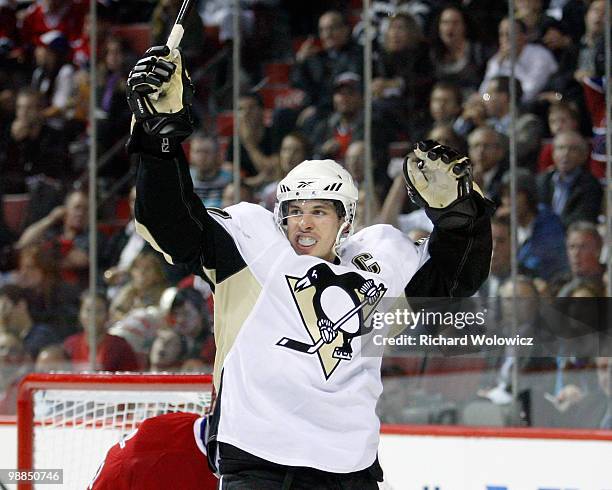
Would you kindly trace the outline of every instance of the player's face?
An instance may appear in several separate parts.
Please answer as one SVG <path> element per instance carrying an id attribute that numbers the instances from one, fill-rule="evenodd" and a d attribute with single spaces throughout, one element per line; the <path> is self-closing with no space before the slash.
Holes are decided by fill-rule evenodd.
<path id="1" fill-rule="evenodd" d="M 333 262 L 334 257 L 333 246 L 339 229 L 343 221 L 337 214 L 333 202 L 322 200 L 306 200 L 304 201 L 293 201 L 288 205 L 287 235 L 291 245 L 298 255 L 309 255 Z"/>

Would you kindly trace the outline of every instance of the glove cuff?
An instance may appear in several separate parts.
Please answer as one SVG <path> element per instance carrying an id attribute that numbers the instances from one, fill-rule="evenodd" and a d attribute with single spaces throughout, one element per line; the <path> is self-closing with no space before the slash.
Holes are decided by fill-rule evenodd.
<path id="1" fill-rule="evenodd" d="M 138 153 L 144 153 L 160 159 L 171 160 L 176 157 L 181 147 L 181 143 L 186 136 L 174 137 L 168 137 L 154 136 L 147 133 L 143 127 L 143 123 L 135 122 L 129 139 L 127 143 L 126 148 L 129 154 Z"/>
<path id="2" fill-rule="evenodd" d="M 477 192 L 471 192 L 469 195 L 459 199 L 449 206 L 445 208 L 441 209 L 429 207 L 425 207 L 425 212 L 435 226 L 448 230 L 460 229 L 470 225 L 473 220 L 483 215 L 493 216 L 496 205 L 490 200 L 482 196 Z"/>

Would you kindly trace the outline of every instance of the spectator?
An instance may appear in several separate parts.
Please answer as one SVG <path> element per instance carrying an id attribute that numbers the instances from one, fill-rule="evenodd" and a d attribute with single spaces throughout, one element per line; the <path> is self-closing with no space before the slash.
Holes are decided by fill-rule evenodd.
<path id="1" fill-rule="evenodd" d="M 249 92 L 241 95 L 239 99 L 240 135 L 241 169 L 245 176 L 254 176 L 262 172 L 262 179 L 268 178 L 269 174 L 274 171 L 278 163 L 278 149 L 274 139 L 272 129 L 266 126 L 264 122 L 264 106 L 263 101 L 259 95 L 253 92 Z M 233 159 L 233 138 L 228 145 L 225 165 L 231 169 Z"/>
<path id="2" fill-rule="evenodd" d="M 509 136 L 510 130 L 510 78 L 505 76 L 499 76 L 491 79 L 486 85 L 486 92 L 482 95 L 487 118 L 487 124 L 492 126 L 502 134 Z M 540 149 L 541 139 L 544 133 L 543 125 L 537 116 L 523 110 L 518 116 L 516 120 L 517 146 L 517 156 L 519 165 L 534 169 Z M 516 96 L 519 101 L 522 93 L 520 82 L 516 81 Z"/>
<path id="3" fill-rule="evenodd" d="M 14 283 L 28 290 L 30 297 L 30 311 L 34 317 L 55 327 L 58 334 L 63 338 L 73 333 L 77 317 L 79 292 L 76 287 L 61 280 L 58 260 L 53 250 L 39 245 L 32 245 L 19 250 L 18 268 L 14 276 Z"/>
<path id="4" fill-rule="evenodd" d="M 151 19 L 151 34 L 154 45 L 165 45 L 175 20 L 181 7 L 182 0 L 160 0 L 154 10 Z M 202 48 L 205 44 L 204 39 L 204 26 L 201 18 L 194 8 L 184 21 L 185 33 L 181 45 L 184 55 L 189 60 L 188 66 L 193 67 L 197 66 L 197 62 L 202 52 Z"/>
<path id="5" fill-rule="evenodd" d="M 593 355 L 598 345 L 596 327 L 588 316 L 589 312 L 593 310 L 595 303 L 586 299 L 599 297 L 604 291 L 602 283 L 583 278 L 574 280 L 563 288 L 558 294 L 558 298 L 575 298 L 571 301 L 563 300 L 558 305 L 567 305 L 568 310 L 560 308 L 565 313 L 561 318 L 553 317 L 556 321 L 548 323 L 557 337 L 555 357 L 555 372 L 547 386 L 541 386 L 539 390 L 548 389 L 544 392 L 531 397 L 536 407 L 542 404 L 539 399 L 543 397 L 546 401 L 539 415 L 549 425 L 560 427 L 592 427 L 598 423 L 592 420 L 592 413 L 587 419 L 581 409 L 586 398 L 592 396 L 596 388 L 596 383 L 591 374 L 594 363 Z M 554 314 L 554 310 L 546 312 Z"/>
<path id="6" fill-rule="evenodd" d="M 241 202 L 255 202 L 255 196 L 253 188 L 250 185 L 243 181 L 240 181 L 240 193 L 239 200 L 235 199 L 234 183 L 232 182 L 228 184 L 225 188 L 223 192 L 222 201 L 222 208 L 225 208 Z"/>
<path id="7" fill-rule="evenodd" d="M 145 240 L 136 232 L 134 218 L 134 205 L 136 197 L 136 189 L 133 185 L 129 194 L 130 220 L 125 227 L 112 236 L 104 250 L 103 256 L 100 261 L 102 266 L 105 270 L 104 275 L 104 280 L 108 287 L 107 296 L 112 299 L 116 294 L 121 286 L 125 285 L 129 279 L 129 268 L 134 260 L 147 246 Z"/>
<path id="8" fill-rule="evenodd" d="M 515 14 L 516 18 L 522 21 L 526 28 L 526 36 L 528 41 L 532 43 L 541 42 L 546 24 L 552 19 L 545 14 L 542 0 L 516 0 L 516 10 Z"/>
<path id="9" fill-rule="evenodd" d="M 81 297 L 81 304 L 79 314 L 79 321 L 82 331 L 67 338 L 63 344 L 65 350 L 75 370 L 89 370 L 89 330 L 91 326 L 91 315 L 93 310 L 95 317 L 96 359 L 95 370 L 110 371 L 138 371 L 139 365 L 135 354 L 126 340 L 121 337 L 113 335 L 107 332 L 109 317 L 109 305 L 104 292 L 98 292 L 92 301 L 92 295 L 86 290 Z"/>
<path id="10" fill-rule="evenodd" d="M 30 369 L 30 367 L 24 347 L 19 337 L 13 333 L 6 331 L 0 330 L 0 415 L 12 415 L 16 414 L 18 391 L 19 382 Z"/>
<path id="11" fill-rule="evenodd" d="M 396 227 L 413 238 L 411 234 L 417 234 L 423 236 L 427 236 L 433 229 L 433 225 L 422 209 L 414 210 L 407 214 L 400 214 L 407 200 L 407 194 L 405 191 L 405 181 L 403 176 L 400 172 L 394 178 L 390 189 L 383 201 L 378 218 L 379 222 L 389 224 Z"/>
<path id="12" fill-rule="evenodd" d="M 490 358 L 490 367 L 494 369 L 496 379 L 490 388 L 478 390 L 478 395 L 486 398 L 498 405 L 505 405 L 512 402 L 512 373 L 513 365 L 518 362 L 520 373 L 536 369 L 550 368 L 552 363 L 542 355 L 541 349 L 543 324 L 539 312 L 539 293 L 533 281 L 525 276 L 517 276 L 516 290 L 514 290 L 512 279 L 506 279 L 499 289 L 499 296 L 501 301 L 500 316 L 496 330 L 500 335 L 511 336 L 513 331 L 513 322 L 516 317 L 516 332 L 523 337 L 534 337 L 533 348 L 522 348 L 518 353 L 515 346 L 505 348 L 502 356 Z M 512 298 L 518 298 L 515 304 Z M 524 390 L 525 386 L 520 387 Z"/>
<path id="13" fill-rule="evenodd" d="M 309 132 L 316 123 L 326 117 L 332 110 L 335 78 L 342 73 L 351 72 L 359 74 L 363 72 L 363 55 L 361 47 L 352 41 L 350 34 L 350 28 L 346 20 L 339 11 L 328 11 L 321 16 L 318 23 L 321 48 L 318 47 L 314 38 L 310 37 L 303 43 L 296 55 L 296 62 L 291 78 L 293 86 L 305 91 L 305 103 L 306 107 L 302 110 L 297 119 L 298 126 L 305 126 L 305 131 Z"/>
<path id="14" fill-rule="evenodd" d="M 35 50 L 36 67 L 32 75 L 32 88 L 40 92 L 43 98 L 43 109 L 42 114 L 49 124 L 57 129 L 64 129 L 65 121 L 69 116 L 71 97 L 75 91 L 74 80 L 75 69 L 70 62 L 70 47 L 67 39 L 61 32 L 54 30 L 43 34 L 40 38 L 40 43 Z"/>
<path id="15" fill-rule="evenodd" d="M 30 356 L 30 360 L 34 360 L 42 348 L 48 345 L 59 342 L 60 338 L 56 331 L 50 326 L 44 323 L 37 322 L 33 317 L 30 311 L 30 298 L 27 290 L 18 286 L 10 285 L 0 286 L 0 330 L 8 332 L 13 334 L 19 338 L 23 344 L 26 353 Z"/>
<path id="16" fill-rule="evenodd" d="M 34 367 L 34 372 L 70 371 L 72 367 L 67 354 L 62 344 L 52 344 L 41 349 L 36 359 Z"/>
<path id="17" fill-rule="evenodd" d="M 557 101 L 560 93 L 563 96 L 570 96 L 574 97 L 579 90 L 575 90 L 577 84 L 574 78 L 574 73 L 576 69 L 578 58 L 578 48 L 573 42 L 565 23 L 552 19 L 548 19 L 546 23 L 542 25 L 543 32 L 543 36 L 542 40 L 544 44 L 551 52 L 557 61 L 559 67 L 556 73 L 552 75 L 548 82 L 544 88 L 544 92 L 539 95 L 538 99 L 548 100 L 550 102 Z"/>
<path id="18" fill-rule="evenodd" d="M 369 216 L 371 223 L 376 218 L 380 211 L 380 196 L 385 196 L 386 190 L 383 185 L 374 185 L 374 195 L 367 196 L 367 189 L 365 181 L 365 153 L 366 149 L 364 141 L 358 140 L 352 142 L 346 150 L 344 165 L 352 176 L 359 193 L 359 199 L 356 212 L 356 216 L 355 229 L 358 230 L 368 225 L 367 220 Z M 367 205 L 371 205 L 368 212 Z"/>
<path id="19" fill-rule="evenodd" d="M 126 101 L 125 87 L 127 76 L 126 61 L 130 53 L 126 42 L 116 37 L 111 37 L 105 43 L 103 60 L 98 67 L 98 78 L 96 119 L 100 154 L 104 154 L 128 133 L 131 117 Z M 125 174 L 129 164 L 126 157 L 113 159 L 112 163 L 105 165 L 100 171 L 101 175 L 118 177 Z"/>
<path id="20" fill-rule="evenodd" d="M 334 82 L 334 112 L 327 118 L 319 123 L 312 137 L 315 148 L 314 153 L 316 158 L 342 160 L 348 147 L 352 141 L 363 140 L 363 100 L 361 82 L 361 77 L 355 73 L 348 72 L 337 76 Z"/>
<path id="21" fill-rule="evenodd" d="M 30 89 L 20 89 L 16 99 L 16 111 L 15 118 L 7 129 L 8 133 L 0 141 L 0 170 L 2 174 L 2 191 L 6 193 L 27 193 L 26 181 L 27 177 L 40 174 L 57 179 L 65 179 L 72 175 L 71 161 L 68 150 L 68 141 L 64 132 L 50 126 L 43 116 L 42 110 L 41 97 L 37 92 Z"/>
<path id="22" fill-rule="evenodd" d="M 162 328 L 157 333 L 152 345 L 149 360 L 150 365 L 149 370 L 153 372 L 173 372 L 182 371 L 183 363 L 187 360 L 188 346 L 187 338 L 176 331 L 169 328 Z"/>
<path id="23" fill-rule="evenodd" d="M 211 367 L 213 366 L 215 354 L 215 345 L 212 327 L 212 322 L 208 315 L 208 311 L 206 301 L 200 292 L 192 288 L 184 288 L 178 290 L 170 308 L 169 315 L 169 324 L 172 330 L 185 337 L 187 344 L 186 358 L 196 358 L 200 359 Z"/>
<path id="24" fill-rule="evenodd" d="M 585 24 L 586 30 L 580 41 L 578 59 L 577 70 L 575 74 L 577 80 L 581 80 L 586 77 L 591 77 L 595 76 L 595 55 L 598 41 L 603 37 L 605 21 L 605 0 L 593 0 L 589 6 L 585 18 Z"/>
<path id="25" fill-rule="evenodd" d="M 559 215 L 566 228 L 575 221 L 582 220 L 596 222 L 600 211 L 603 191 L 597 180 L 588 170 L 585 165 L 588 159 L 589 151 L 588 143 L 579 133 L 572 131 L 565 131 L 557 134 L 553 141 L 553 159 L 556 167 L 538 176 L 539 201 L 551 207 L 554 212 Z"/>
<path id="26" fill-rule="evenodd" d="M 458 134 L 457 134 L 451 124 L 436 124 L 430 131 L 427 136 L 427 138 L 438 142 L 443 145 L 449 146 L 454 149 L 462 153 L 467 153 L 467 142 Z"/>
<path id="27" fill-rule="evenodd" d="M 590 222 L 578 221 L 571 224 L 567 231 L 567 236 L 566 245 L 572 279 L 587 279 L 596 282 L 601 282 L 603 277 L 604 267 L 600 262 L 601 252 L 603 243 L 602 238 L 594 224 Z"/>
<path id="28" fill-rule="evenodd" d="M 377 118 L 383 118 L 391 120 L 396 131 L 414 133 L 415 127 L 409 127 L 410 123 L 419 119 L 419 115 L 425 111 L 425 103 L 432 81 L 432 67 L 427 52 L 428 47 L 420 28 L 412 16 L 405 14 L 398 14 L 389 20 L 382 47 L 374 64 L 374 77 L 372 81 L 373 110 L 377 114 Z"/>
<path id="29" fill-rule="evenodd" d="M 411 0 L 399 2 L 392 0 L 378 0 L 371 3 L 370 20 L 374 29 L 376 37 L 375 42 L 380 45 L 384 34 L 388 28 L 390 21 L 394 18 L 400 15 L 408 15 L 414 18 L 420 30 L 424 31 L 429 24 L 432 12 L 432 6 L 428 0 Z M 355 26 L 353 30 L 353 37 L 358 40 L 362 46 L 365 40 L 365 24 L 362 13 L 360 21 Z"/>
<path id="30" fill-rule="evenodd" d="M 452 83 L 460 88 L 464 97 L 477 90 L 483 77 L 486 62 L 490 55 L 487 49 L 480 43 L 474 40 L 466 13 L 462 8 L 456 5 L 449 5 L 441 10 L 434 25 L 436 29 L 433 38 L 431 57 L 434 67 L 434 73 L 437 80 Z"/>
<path id="31" fill-rule="evenodd" d="M 121 319 L 134 309 L 157 305 L 163 292 L 168 285 L 167 284 L 161 261 L 156 252 L 145 250 L 138 255 L 133 261 L 129 269 L 130 275 L 130 281 L 124 286 L 119 291 L 112 301 L 110 306 L 111 320 L 114 322 Z"/>
<path id="32" fill-rule="evenodd" d="M 344 166 L 345 166 L 353 178 L 355 184 L 359 187 L 361 187 L 365 179 L 365 142 L 362 140 L 358 140 L 352 142 L 347 149 L 345 156 Z"/>
<path id="33" fill-rule="evenodd" d="M 57 253 L 60 259 L 60 272 L 62 279 L 72 285 L 83 288 L 87 281 L 89 264 L 89 258 L 88 254 L 89 242 L 87 226 L 88 214 L 88 204 L 87 195 L 79 190 L 74 190 L 67 195 L 63 206 L 56 207 L 49 215 L 27 227 L 17 242 L 16 248 L 20 249 L 33 244 L 44 244 L 53 248 Z"/>
<path id="34" fill-rule="evenodd" d="M 607 357 L 598 357 L 596 360 L 598 385 L 605 398 L 605 403 L 600 404 L 606 407 L 606 410 L 599 424 L 599 428 L 602 429 L 612 430 L 612 365 L 611 358 Z"/>
<path id="35" fill-rule="evenodd" d="M 528 43 L 526 27 L 522 21 L 516 20 L 516 60 L 515 73 L 517 78 L 520 82 L 523 90 L 522 103 L 532 102 L 546 84 L 550 76 L 558 70 L 557 62 L 549 51 L 541 45 Z M 480 92 L 485 93 L 490 80 L 497 76 L 510 76 L 510 23 L 506 17 L 499 25 L 499 48 L 496 54 L 488 60 L 485 76 L 480 86 Z"/>
<path id="36" fill-rule="evenodd" d="M 486 125 L 487 119 L 487 109 L 484 102 L 483 97 L 480 93 L 473 93 L 464 101 L 461 113 L 453 123 L 453 128 L 456 133 L 463 138 L 467 138 L 468 134 L 475 128 Z"/>
<path id="37" fill-rule="evenodd" d="M 474 179 L 480 186 L 485 195 L 498 204 L 500 201 L 499 189 L 502 177 L 508 166 L 506 158 L 508 145 L 506 137 L 492 128 L 487 126 L 482 126 L 471 132 L 468 138 L 468 154 L 472 162 L 473 166 Z"/>
<path id="38" fill-rule="evenodd" d="M 605 58 L 605 43 L 602 35 L 596 47 L 596 55 L 595 72 L 593 77 L 584 77 L 581 79 L 582 87 L 590 119 L 592 131 L 592 141 L 591 162 L 590 167 L 593 174 L 600 179 L 604 179 L 606 174 L 606 163 L 607 159 L 606 152 L 606 87 L 605 68 L 604 64 Z"/>
<path id="39" fill-rule="evenodd" d="M 136 355 L 139 366 L 144 369 L 148 366 L 150 350 L 153 342 L 159 330 L 167 327 L 164 311 L 162 307 L 154 306 L 150 306 L 145 308 L 137 308 L 132 310 L 109 328 L 108 333 L 124 339 L 130 346 Z M 170 288 L 170 296 L 174 288 Z"/>
<path id="40" fill-rule="evenodd" d="M 88 8 L 88 3 L 83 0 L 38 0 L 30 5 L 25 14 L 21 24 L 20 32 L 22 40 L 26 47 L 32 47 L 37 44 L 40 37 L 49 31 L 56 30 L 60 32 L 67 40 L 72 41 L 76 39 L 81 35 L 83 28 L 84 18 Z"/>
<path id="41" fill-rule="evenodd" d="M 566 25 L 567 31 L 574 43 L 579 41 L 585 30 L 584 20 L 588 5 L 582 0 L 551 0 L 548 6 L 547 13 L 550 17 L 560 20 Z"/>
<path id="42" fill-rule="evenodd" d="M 461 114 L 462 100 L 462 96 L 458 86 L 452 83 L 446 82 L 439 82 L 434 85 L 430 95 L 429 111 L 434 127 L 443 124 L 453 124 L 457 117 Z"/>
<path id="43" fill-rule="evenodd" d="M 492 218 L 492 235 L 493 245 L 490 272 L 488 277 L 479 290 L 479 295 L 485 298 L 494 298 L 499 296 L 501 286 L 510 275 L 511 261 L 511 242 L 510 221 L 507 215 L 496 216 Z"/>
<path id="44" fill-rule="evenodd" d="M 6 224 L 3 207 L 0 207 L 0 270 L 4 270 L 6 268 L 12 254 L 12 245 L 15 240 L 15 237 L 12 231 Z M 0 190 L 0 203 L 4 203 L 4 199 L 1 187 Z"/>
<path id="45" fill-rule="evenodd" d="M 578 131 L 580 124 L 580 116 L 577 108 L 573 102 L 558 101 L 549 105 L 547 119 L 549 132 L 553 138 L 558 134 L 565 131 Z M 538 173 L 545 171 L 554 165 L 552 154 L 553 150 L 552 141 L 547 141 L 542 145 L 538 161 Z"/>
<path id="46" fill-rule="evenodd" d="M 286 135 L 282 140 L 279 152 L 279 166 L 277 174 L 277 179 L 266 186 L 260 193 L 260 204 L 270 211 L 274 210 L 276 199 L 276 190 L 279 180 L 288 174 L 287 173 L 300 163 L 307 159 L 311 155 L 310 142 L 301 132 L 293 131 Z"/>
<path id="47" fill-rule="evenodd" d="M 568 266 L 564 244 L 565 232 L 563 225 L 558 216 L 551 211 L 549 207 L 538 203 L 536 182 L 534 176 L 527 170 L 523 168 L 517 168 L 517 189 L 516 202 L 518 227 L 517 231 L 518 251 L 517 257 L 520 268 L 531 276 L 541 278 L 547 281 L 556 276 L 566 271 Z M 509 216 L 511 207 L 510 192 L 511 173 L 506 172 L 502 178 L 501 189 L 501 207 L 497 209 L 497 214 Z"/>
<path id="48" fill-rule="evenodd" d="M 189 160 L 194 188 L 194 191 L 202 201 L 206 207 L 220 207 L 222 203 L 222 194 L 225 187 L 232 179 L 232 175 L 226 168 L 222 168 L 217 141 L 214 138 L 199 132 L 193 135 L 190 139 L 189 154 Z"/>
<path id="49" fill-rule="evenodd" d="M 17 27 L 16 11 L 17 11 L 15 2 L 4 1 L 0 3 L 0 59 L 4 60 L 10 56 L 11 51 L 17 47 L 19 34 Z"/>

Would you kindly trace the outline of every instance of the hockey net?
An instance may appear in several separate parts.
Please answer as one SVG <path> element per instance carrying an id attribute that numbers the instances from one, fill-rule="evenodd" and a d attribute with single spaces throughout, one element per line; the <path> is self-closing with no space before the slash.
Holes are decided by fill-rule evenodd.
<path id="1" fill-rule="evenodd" d="M 166 413 L 179 411 L 205 414 L 211 405 L 212 377 L 208 375 L 174 374 L 138 374 L 93 373 L 71 374 L 30 374 L 21 382 L 18 406 L 18 466 L 20 470 L 38 470 L 63 469 L 63 484 L 60 488 L 81 490 L 86 488 L 110 447 L 137 428 L 144 419 Z M 28 490 L 34 488 L 48 488 L 48 485 L 38 485 L 20 484 L 18 490 Z"/>

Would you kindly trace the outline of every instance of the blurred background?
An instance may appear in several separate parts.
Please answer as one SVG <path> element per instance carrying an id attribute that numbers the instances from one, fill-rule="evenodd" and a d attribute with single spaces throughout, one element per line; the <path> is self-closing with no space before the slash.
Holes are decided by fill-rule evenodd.
<path id="1" fill-rule="evenodd" d="M 551 330 L 538 306 L 551 298 L 609 298 L 609 235 L 606 229 L 606 155 L 605 0 L 515 0 L 512 18 L 507 2 L 422 0 L 340 1 L 240 0 L 239 33 L 234 30 L 232 1 L 199 0 L 186 21 L 182 47 L 196 91 L 197 131 L 184 143 L 196 192 L 206 206 L 224 207 L 236 203 L 236 197 L 273 209 L 277 182 L 305 158 L 333 158 L 352 172 L 362 194 L 357 224 L 390 223 L 417 240 L 428 236 L 433 224 L 407 199 L 400 164 L 413 142 L 430 137 L 470 155 L 477 183 L 498 206 L 493 222 L 492 273 L 477 295 L 501 323 L 537 337 Z M 170 265 L 135 233 L 132 215 L 137 164 L 125 152 L 131 117 L 125 99 L 125 81 L 131 66 L 149 46 L 165 44 L 181 0 L 104 0 L 96 3 L 95 44 L 90 37 L 92 15 L 89 2 L 62 0 L 0 0 L 0 397 L 0 414 L 15 414 L 18 381 L 27 373 L 63 370 L 211 372 L 215 354 L 212 293 L 204 281 Z M 553 351 L 518 356 L 511 349 L 489 356 L 389 353 L 383 360 L 384 392 L 378 408 L 383 423 L 612 428 L 610 359 L 592 350 L 580 356 L 559 342 Z M 500 307 L 500 299 L 521 298 L 521 311 Z M 233 151 L 236 137 L 241 158 Z M 367 6 L 371 27 L 365 24 Z"/>

